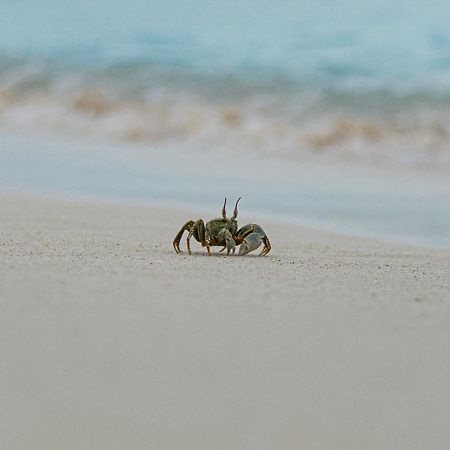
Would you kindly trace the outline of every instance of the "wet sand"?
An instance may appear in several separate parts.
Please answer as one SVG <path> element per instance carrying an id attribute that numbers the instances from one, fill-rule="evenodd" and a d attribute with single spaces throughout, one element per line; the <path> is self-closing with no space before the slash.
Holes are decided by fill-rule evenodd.
<path id="1" fill-rule="evenodd" d="M 338 236 L 296 226 L 263 223 L 274 250 L 266 257 L 210 256 L 195 243 L 196 255 L 175 254 L 170 243 L 184 221 L 201 215 L 195 211 L 167 210 L 148 206 L 39 197 L 4 193 L 0 197 L 0 358 L 0 448 L 10 449 L 203 449 L 391 449 L 446 449 L 450 440 L 450 251 L 398 246 L 372 240 Z M 239 223 L 253 221 L 243 210 Z"/>

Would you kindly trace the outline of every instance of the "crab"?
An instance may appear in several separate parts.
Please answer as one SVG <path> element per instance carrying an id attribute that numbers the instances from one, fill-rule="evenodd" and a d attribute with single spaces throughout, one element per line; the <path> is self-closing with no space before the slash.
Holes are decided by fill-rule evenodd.
<path id="1" fill-rule="evenodd" d="M 208 254 L 211 255 L 211 247 L 216 246 L 224 247 L 219 252 L 227 251 L 227 255 L 236 251 L 236 246 L 240 246 L 238 253 L 240 256 L 245 255 L 255 250 L 263 244 L 264 246 L 259 256 L 265 256 L 271 251 L 271 245 L 269 239 L 261 226 L 257 224 L 248 224 L 238 229 L 237 219 L 238 211 L 238 204 L 241 198 L 236 201 L 233 214 L 231 218 L 227 218 L 226 211 L 226 197 L 224 203 L 222 210 L 222 218 L 213 219 L 205 223 L 202 219 L 187 221 L 178 232 L 173 241 L 173 247 L 176 253 L 181 253 L 180 246 L 180 241 L 185 231 L 188 231 L 186 243 L 189 254 L 192 255 L 190 244 L 191 237 L 194 237 L 204 247 L 206 247 Z"/>

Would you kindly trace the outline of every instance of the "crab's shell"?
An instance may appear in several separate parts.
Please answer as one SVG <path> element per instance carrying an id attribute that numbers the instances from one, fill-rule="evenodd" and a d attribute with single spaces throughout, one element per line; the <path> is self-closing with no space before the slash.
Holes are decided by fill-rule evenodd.
<path id="1" fill-rule="evenodd" d="M 205 224 L 206 233 L 211 237 L 211 245 L 216 246 L 223 245 L 225 242 L 217 237 L 218 233 L 224 228 L 228 229 L 233 236 L 235 236 L 238 230 L 238 225 L 236 220 L 230 219 L 226 220 L 221 218 L 217 218 L 209 221 Z"/>

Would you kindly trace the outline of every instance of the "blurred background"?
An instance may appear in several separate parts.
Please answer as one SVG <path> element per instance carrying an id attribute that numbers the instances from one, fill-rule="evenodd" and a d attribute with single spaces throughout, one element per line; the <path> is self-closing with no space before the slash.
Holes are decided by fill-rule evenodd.
<path id="1" fill-rule="evenodd" d="M 198 210 L 219 211 L 223 196 L 244 196 L 242 207 L 257 215 L 350 233 L 373 235 L 425 245 L 450 246 L 450 27 L 450 9 L 444 0 L 356 1 L 242 0 L 238 1 L 194 0 L 143 1 L 87 0 L 3 0 L 0 5 L 0 188 L 117 197 L 172 205 L 197 206 Z"/>

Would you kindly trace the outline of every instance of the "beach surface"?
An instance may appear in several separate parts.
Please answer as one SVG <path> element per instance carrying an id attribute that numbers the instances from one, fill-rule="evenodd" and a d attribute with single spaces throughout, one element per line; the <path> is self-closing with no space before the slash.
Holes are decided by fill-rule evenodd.
<path id="1" fill-rule="evenodd" d="M 195 242 L 195 255 L 175 254 L 171 246 L 174 235 L 185 220 L 204 216 L 202 212 L 165 209 L 136 203 L 94 201 L 3 192 L 0 197 L 0 399 L 0 447 L 11 450 L 88 449 L 230 449 L 437 450 L 448 448 L 450 437 L 450 251 L 392 245 L 375 240 L 346 237 L 294 226 L 262 222 L 274 250 L 267 257 L 210 256 Z M 243 212 L 239 218 L 241 225 L 254 220 Z"/>

